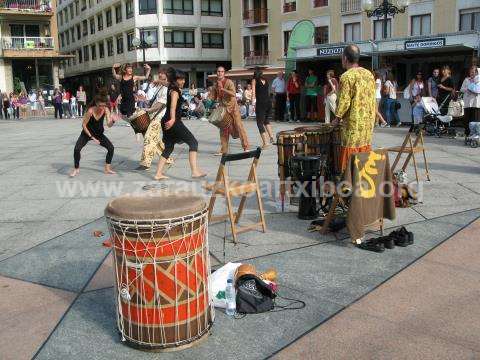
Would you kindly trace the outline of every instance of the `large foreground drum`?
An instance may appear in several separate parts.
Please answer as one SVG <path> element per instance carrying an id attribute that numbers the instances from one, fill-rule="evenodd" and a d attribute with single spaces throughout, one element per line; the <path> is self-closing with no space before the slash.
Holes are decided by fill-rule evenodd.
<path id="1" fill-rule="evenodd" d="M 104 212 L 111 232 L 115 264 L 117 309 L 118 316 L 117 320 L 119 331 L 128 344 L 145 350 L 180 349 L 191 345 L 207 334 L 213 322 L 214 314 L 213 303 L 209 300 L 208 283 L 210 272 L 207 219 L 208 209 L 203 198 L 188 193 L 178 194 L 160 194 L 152 196 L 123 196 L 110 202 Z"/>

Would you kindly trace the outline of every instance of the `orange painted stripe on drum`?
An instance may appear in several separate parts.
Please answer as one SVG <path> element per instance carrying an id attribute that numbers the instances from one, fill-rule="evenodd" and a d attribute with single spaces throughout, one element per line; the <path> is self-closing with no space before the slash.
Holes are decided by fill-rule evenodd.
<path id="1" fill-rule="evenodd" d="M 114 236 L 114 242 L 115 252 L 118 254 L 125 254 L 126 256 L 147 257 L 158 259 L 171 256 L 178 255 L 187 254 L 203 247 L 205 239 L 205 232 L 202 231 L 196 234 L 189 235 L 170 242 L 171 241 L 166 241 L 161 244 L 153 242 L 148 242 L 125 240 L 125 241 L 117 235 Z"/>
<path id="2" fill-rule="evenodd" d="M 175 325 L 177 321 L 186 321 L 190 319 L 193 319 L 202 314 L 203 314 L 208 307 L 208 294 L 200 293 L 198 298 L 192 299 L 190 302 L 176 306 L 172 305 L 166 305 L 159 308 L 142 308 L 132 304 L 121 303 L 123 317 L 134 323 L 149 325 Z"/>

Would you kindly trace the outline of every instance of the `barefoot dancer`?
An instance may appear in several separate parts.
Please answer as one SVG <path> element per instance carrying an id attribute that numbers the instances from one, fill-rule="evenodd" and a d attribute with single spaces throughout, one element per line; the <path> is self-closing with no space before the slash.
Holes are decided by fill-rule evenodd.
<path id="1" fill-rule="evenodd" d="M 126 64 L 122 67 L 118 63 L 113 65 L 112 70 L 113 77 L 120 82 L 120 89 L 121 103 L 119 109 L 121 114 L 129 118 L 135 111 L 134 83 L 137 81 L 145 80 L 149 77 L 151 69 L 148 64 L 144 64 L 145 72 L 145 76 L 139 76 L 133 75 L 133 68 L 131 64 Z M 116 73 L 118 68 L 120 68 L 120 74 Z"/>
<path id="2" fill-rule="evenodd" d="M 248 152 L 249 144 L 246 132 L 243 125 L 239 108 L 236 97 L 236 93 L 235 86 L 232 80 L 225 78 L 225 69 L 222 65 L 217 68 L 217 82 L 210 92 L 209 96 L 220 103 L 225 106 L 227 111 L 226 116 L 230 117 L 231 126 L 229 128 L 220 130 L 221 151 L 215 155 L 220 155 L 228 153 L 229 141 L 230 134 L 234 138 L 240 138 L 243 150 Z"/>
<path id="3" fill-rule="evenodd" d="M 155 179 L 160 180 L 169 178 L 163 175 L 163 169 L 174 148 L 174 144 L 184 142 L 189 146 L 189 161 L 192 174 L 192 178 L 200 178 L 207 175 L 198 168 L 197 161 L 198 142 L 193 135 L 183 123 L 181 119 L 181 99 L 182 95 L 181 90 L 185 83 L 185 74 L 181 71 L 176 71 L 173 69 L 169 69 L 168 74 L 170 84 L 169 87 L 167 101 L 167 110 L 162 120 L 163 140 L 165 144 L 165 148 L 160 159 Z"/>
<path id="4" fill-rule="evenodd" d="M 103 171 L 107 174 L 115 174 L 111 167 L 111 163 L 114 152 L 114 146 L 104 134 L 104 120 L 107 119 L 107 126 L 110 127 L 113 125 L 113 121 L 110 116 L 110 112 L 107 106 L 108 100 L 106 96 L 100 95 L 96 95 L 91 107 L 87 111 L 84 116 L 83 123 L 83 129 L 76 143 L 74 150 L 74 169 L 69 176 L 73 177 L 79 174 L 80 153 L 83 147 L 92 139 L 95 143 L 107 149 L 106 163 Z"/>
<path id="5" fill-rule="evenodd" d="M 252 81 L 253 95 L 253 101 L 255 104 L 255 109 L 257 125 L 259 131 L 262 139 L 262 148 L 266 148 L 269 144 L 274 142 L 272 126 L 271 126 L 268 118 L 271 112 L 272 105 L 269 93 L 270 87 L 268 82 L 263 75 L 263 72 L 259 69 L 255 69 Z"/>

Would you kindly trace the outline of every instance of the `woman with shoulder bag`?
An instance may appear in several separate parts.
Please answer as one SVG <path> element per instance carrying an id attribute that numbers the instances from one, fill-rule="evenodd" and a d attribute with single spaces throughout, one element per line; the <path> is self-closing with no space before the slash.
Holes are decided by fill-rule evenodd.
<path id="1" fill-rule="evenodd" d="M 447 115 L 448 111 L 449 101 L 451 98 L 454 91 L 454 84 L 453 80 L 451 76 L 451 70 L 449 66 L 445 65 L 441 69 L 442 76 L 438 85 L 438 93 L 437 102 L 440 108 L 441 115 Z"/>

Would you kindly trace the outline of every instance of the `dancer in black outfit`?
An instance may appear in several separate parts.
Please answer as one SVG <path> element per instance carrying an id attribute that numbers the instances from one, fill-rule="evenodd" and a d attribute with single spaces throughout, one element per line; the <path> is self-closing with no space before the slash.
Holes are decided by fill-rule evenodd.
<path id="1" fill-rule="evenodd" d="M 207 176 L 198 168 L 197 161 L 198 142 L 193 135 L 184 124 L 181 119 L 181 101 L 182 95 L 181 90 L 185 83 L 185 74 L 181 71 L 176 71 L 170 68 L 167 74 L 170 85 L 169 86 L 166 108 L 166 112 L 161 121 L 163 133 L 163 139 L 165 147 L 160 159 L 157 172 L 154 179 L 159 180 L 169 178 L 163 174 L 163 169 L 173 150 L 175 144 L 185 142 L 189 147 L 189 159 L 192 176 L 192 178 L 199 178 Z"/>
<path id="2" fill-rule="evenodd" d="M 263 72 L 257 68 L 254 72 L 254 76 L 252 81 L 253 95 L 253 101 L 255 104 L 255 110 L 257 125 L 259 131 L 262 138 L 262 148 L 266 148 L 269 144 L 269 138 L 271 143 L 274 143 L 272 125 L 271 127 L 269 119 L 272 107 L 269 90 L 270 90 L 270 85 L 263 75 Z"/>
<path id="3" fill-rule="evenodd" d="M 144 64 L 145 72 L 145 76 L 139 76 L 133 75 L 133 68 L 131 64 L 126 64 L 122 67 L 119 63 L 113 65 L 112 70 L 113 77 L 120 82 L 120 89 L 121 103 L 119 107 L 119 110 L 121 114 L 129 118 L 135 111 L 134 82 L 145 80 L 149 78 L 151 69 L 148 64 Z M 118 68 L 120 68 L 120 74 L 116 73 Z"/>
<path id="4" fill-rule="evenodd" d="M 110 127 L 113 125 L 113 121 L 110 116 L 110 112 L 107 105 L 108 103 L 108 97 L 101 95 L 96 95 L 92 104 L 84 116 L 83 123 L 83 129 L 76 143 L 74 150 L 74 169 L 69 176 L 73 177 L 79 174 L 80 153 L 83 147 L 92 139 L 95 143 L 107 149 L 106 162 L 104 170 L 105 174 L 115 174 L 111 167 L 111 163 L 114 152 L 114 146 L 104 134 L 104 120 L 107 119 L 107 126 Z"/>

